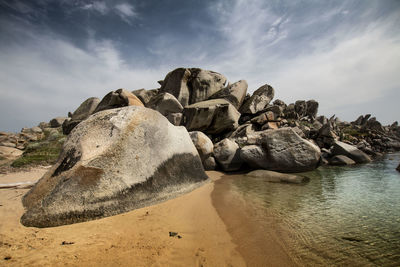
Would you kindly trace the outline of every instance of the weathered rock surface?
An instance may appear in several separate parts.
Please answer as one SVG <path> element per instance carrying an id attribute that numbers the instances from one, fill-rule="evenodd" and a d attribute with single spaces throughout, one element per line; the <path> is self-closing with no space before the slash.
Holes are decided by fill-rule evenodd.
<path id="1" fill-rule="evenodd" d="M 243 162 L 240 156 L 240 149 L 238 145 L 233 141 L 227 138 L 226 138 L 219 142 L 214 145 L 214 155 L 215 159 L 219 164 L 224 171 L 234 171 L 239 170 L 243 163 Z"/>
<path id="2" fill-rule="evenodd" d="M 236 109 L 239 109 L 243 102 L 247 92 L 248 85 L 246 81 L 244 80 L 240 80 L 240 81 L 230 84 L 225 88 L 217 92 L 210 97 L 210 99 L 215 99 L 222 98 L 227 100 L 232 104 L 233 104 Z"/>
<path id="3" fill-rule="evenodd" d="M 158 94 L 159 90 L 160 89 L 145 90 L 147 89 L 138 89 L 131 92 L 137 97 L 138 97 L 141 102 L 147 107 L 147 103 L 155 96 Z"/>
<path id="4" fill-rule="evenodd" d="M 180 113 L 183 111 L 183 107 L 177 99 L 172 95 L 168 93 L 161 93 L 154 97 L 148 102 L 147 107 L 151 108 L 160 112 L 162 115 L 167 116 L 168 114 L 175 113 Z"/>
<path id="5" fill-rule="evenodd" d="M 62 126 L 62 125 L 67 118 L 65 117 L 55 117 L 57 118 L 53 118 L 49 123 L 50 123 L 50 127 L 53 128 L 57 128 L 61 126 Z"/>
<path id="6" fill-rule="evenodd" d="M 345 143 L 340 141 L 335 141 L 331 150 L 332 155 L 343 155 L 353 160 L 357 163 L 366 163 L 371 162 L 371 158 L 365 153 L 360 150 L 354 146 Z"/>
<path id="7" fill-rule="evenodd" d="M 257 145 L 249 145 L 241 148 L 240 152 L 240 156 L 244 162 L 245 162 L 251 167 L 255 169 L 264 168 L 268 168 L 269 166 L 267 162 L 267 154 L 264 150 L 264 149 Z"/>
<path id="8" fill-rule="evenodd" d="M 330 159 L 329 164 L 332 165 L 351 165 L 356 164 L 356 162 L 348 157 L 343 155 L 336 155 Z"/>
<path id="9" fill-rule="evenodd" d="M 184 107 L 188 105 L 203 101 L 207 99 L 214 94 L 223 88 L 226 82 L 226 78 L 223 75 L 216 72 L 194 68 L 178 68 L 167 74 L 160 89 L 160 92 L 167 92 L 175 96 Z"/>
<path id="10" fill-rule="evenodd" d="M 292 174 L 281 173 L 273 171 L 263 170 L 256 170 L 250 172 L 246 174 L 246 176 L 253 177 L 261 178 L 269 182 L 273 182 L 288 183 L 300 184 L 308 181 L 309 179 L 306 177 L 298 175 Z"/>
<path id="11" fill-rule="evenodd" d="M 94 113 L 105 110 L 128 106 L 140 106 L 144 107 L 143 103 L 132 93 L 122 88 L 117 90 L 109 93 L 105 96 L 103 98 L 96 108 L 94 112 Z"/>
<path id="12" fill-rule="evenodd" d="M 7 159 L 13 159 L 18 157 L 23 154 L 23 151 L 20 150 L 14 147 L 4 146 L 0 146 L 0 156 Z"/>
<path id="13" fill-rule="evenodd" d="M 63 129 L 63 133 L 67 135 L 72 131 L 72 129 L 82 121 L 86 119 L 92 114 L 93 114 L 95 110 L 100 102 L 100 98 L 92 97 L 85 100 L 72 114 L 70 119 L 69 120 L 65 120 L 63 124 L 62 125 Z"/>
<path id="14" fill-rule="evenodd" d="M 107 110 L 94 114 L 78 125 L 66 140 L 58 162 L 53 166 L 23 198 L 23 204 L 26 210 L 20 221 L 26 226 L 47 227 L 75 223 L 117 214 L 158 202 L 191 190 L 201 184 L 207 177 L 202 166 L 200 158 L 196 149 L 192 142 L 188 133 L 183 127 L 176 127 L 171 124 L 158 112 L 143 107 L 131 106 L 122 108 Z"/>
<path id="15" fill-rule="evenodd" d="M 213 144 L 211 140 L 203 133 L 199 131 L 193 131 L 189 133 L 192 141 L 196 148 L 203 162 L 206 158 L 210 157 L 213 152 Z"/>
<path id="16" fill-rule="evenodd" d="M 294 172 L 301 172 L 315 169 L 319 164 L 321 153 L 319 147 L 307 140 L 302 138 L 290 128 L 279 128 L 281 129 L 269 130 L 265 130 L 259 134 L 259 142 L 264 149 L 267 155 L 264 168 L 275 171 Z"/>
<path id="17" fill-rule="evenodd" d="M 214 99 L 201 102 L 187 106 L 184 110 L 185 124 L 186 128 L 190 131 L 196 130 L 204 132 L 208 134 L 217 134 L 236 129 L 238 126 L 238 122 L 240 114 L 231 103 L 224 99 Z"/>
<path id="18" fill-rule="evenodd" d="M 211 156 L 207 158 L 203 161 L 203 166 L 205 170 L 209 171 L 210 170 L 215 170 L 217 166 L 215 159 L 213 156 Z"/>
<path id="19" fill-rule="evenodd" d="M 318 111 L 319 103 L 317 101 L 313 100 L 308 100 L 306 103 L 307 107 L 306 111 L 306 115 L 310 118 L 315 119 L 317 115 Z"/>
<path id="20" fill-rule="evenodd" d="M 263 110 L 264 110 L 274 97 L 274 90 L 270 85 L 266 84 L 257 89 L 249 99 L 243 103 L 242 107 L 240 108 L 240 112 L 243 114 L 254 114 Z"/>

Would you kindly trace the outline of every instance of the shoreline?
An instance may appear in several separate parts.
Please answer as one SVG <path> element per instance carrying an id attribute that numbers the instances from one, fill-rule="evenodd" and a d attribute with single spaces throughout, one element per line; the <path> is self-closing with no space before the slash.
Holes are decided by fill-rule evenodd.
<path id="1" fill-rule="evenodd" d="M 0 250 L 0 263 L 14 266 L 35 265 L 51 266 L 68 265 L 82 266 L 93 265 L 109 266 L 113 265 L 152 266 L 247 266 L 244 260 L 238 252 L 223 222 L 212 204 L 211 194 L 214 188 L 214 183 L 222 174 L 215 172 L 207 172 L 210 182 L 186 194 L 162 203 L 106 218 L 80 223 L 50 228 L 43 228 L 25 227 L 20 224 L 19 220 L 24 210 L 21 201 L 22 196 L 29 190 L 25 189 L 2 189 L 0 196 Z M 0 183 L 39 179 L 46 169 L 34 169 L 29 172 L 11 173 L 4 175 L 0 175 Z M 181 238 L 169 236 L 169 232 L 176 232 Z"/>
<path id="2" fill-rule="evenodd" d="M 227 176 L 214 182 L 215 183 L 214 189 L 211 195 L 214 206 L 225 225 L 233 241 L 236 245 L 236 248 L 245 260 L 248 266 L 299 266 L 300 264 L 293 259 L 289 254 L 288 249 L 290 238 L 288 232 L 280 226 L 279 221 L 274 215 L 270 214 L 267 218 L 268 222 L 262 225 L 257 222 L 257 209 L 246 203 L 242 196 L 237 195 L 229 189 L 229 179 L 235 179 L 235 177 Z M 268 224 L 268 228 L 262 226 Z"/>

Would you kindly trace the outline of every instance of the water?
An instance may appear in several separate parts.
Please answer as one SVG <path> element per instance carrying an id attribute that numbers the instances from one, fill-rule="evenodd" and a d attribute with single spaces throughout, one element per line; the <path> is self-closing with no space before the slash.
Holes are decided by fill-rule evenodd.
<path id="1" fill-rule="evenodd" d="M 400 161 L 400 153 L 387 155 L 381 160 L 367 164 L 348 167 L 321 167 L 314 171 L 303 174 L 310 177 L 310 182 L 304 185 L 280 184 L 267 182 L 260 178 L 255 178 L 237 175 L 230 180 L 231 190 L 240 195 L 258 211 L 253 219 L 262 224 L 267 222 L 266 217 L 273 215 L 278 223 L 280 228 L 285 229 L 289 252 L 296 262 L 302 265 L 357 266 L 400 266 L 400 173 L 395 170 Z"/>

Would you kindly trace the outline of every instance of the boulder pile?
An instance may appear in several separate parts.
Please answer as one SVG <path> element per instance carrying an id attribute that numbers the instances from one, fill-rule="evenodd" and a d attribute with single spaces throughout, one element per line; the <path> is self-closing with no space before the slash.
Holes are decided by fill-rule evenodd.
<path id="1" fill-rule="evenodd" d="M 396 122 L 389 126 L 384 126 L 369 115 L 361 116 L 354 122 L 343 122 L 335 117 L 318 116 L 319 103 L 314 100 L 300 100 L 287 104 L 278 99 L 274 100 L 275 90 L 271 85 L 265 84 L 256 89 L 252 95 L 248 94 L 248 84 L 244 79 L 230 84 L 224 75 L 216 72 L 197 68 L 179 68 L 169 72 L 163 80 L 158 81 L 160 88 L 148 90 L 142 89 L 131 91 L 120 89 L 112 91 L 101 99 L 93 97 L 86 100 L 73 112 L 69 112 L 68 118 L 57 118 L 16 134 L 0 133 L 0 145 L 22 150 L 27 142 L 41 139 L 45 128 L 61 127 L 64 134 L 68 135 L 57 163 L 23 199 L 27 210 L 21 221 L 26 225 L 43 227 L 72 223 L 116 214 L 152 203 L 192 189 L 208 178 L 203 170 L 244 171 L 264 170 L 251 173 L 250 177 L 264 177 L 276 182 L 303 183 L 305 177 L 293 175 L 280 175 L 275 172 L 295 173 L 313 170 L 321 164 L 342 165 L 366 163 L 388 151 L 400 150 L 400 128 Z"/>

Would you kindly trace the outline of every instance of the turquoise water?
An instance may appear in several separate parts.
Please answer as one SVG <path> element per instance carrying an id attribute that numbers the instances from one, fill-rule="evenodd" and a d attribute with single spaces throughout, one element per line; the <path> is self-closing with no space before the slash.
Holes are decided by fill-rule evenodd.
<path id="1" fill-rule="evenodd" d="M 252 178 L 238 175 L 231 179 L 231 189 L 238 193 L 249 203 L 257 209 L 256 221 L 261 224 L 268 221 L 266 216 L 274 215 L 279 226 L 287 232 L 286 242 L 291 255 L 299 265 L 350 266 L 400 266 L 400 173 L 395 170 L 400 161 L 400 153 L 386 155 L 383 159 L 367 164 L 348 167 L 321 167 L 314 171 L 303 173 L 311 179 L 307 184 L 300 185 L 269 183 L 260 178 Z"/>

